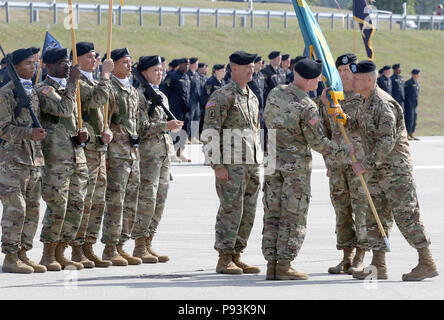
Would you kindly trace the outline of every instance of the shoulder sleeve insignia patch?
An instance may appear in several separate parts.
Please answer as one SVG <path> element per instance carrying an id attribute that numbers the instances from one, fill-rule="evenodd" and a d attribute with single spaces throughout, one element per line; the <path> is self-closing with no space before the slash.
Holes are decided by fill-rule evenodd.
<path id="1" fill-rule="evenodd" d="M 319 122 L 319 120 L 318 116 L 314 116 L 311 120 L 309 120 L 310 125 L 313 127 Z"/>
<path id="2" fill-rule="evenodd" d="M 216 104 L 216 102 L 215 101 L 211 101 L 207 103 L 206 108 L 207 109 L 214 107 Z"/>

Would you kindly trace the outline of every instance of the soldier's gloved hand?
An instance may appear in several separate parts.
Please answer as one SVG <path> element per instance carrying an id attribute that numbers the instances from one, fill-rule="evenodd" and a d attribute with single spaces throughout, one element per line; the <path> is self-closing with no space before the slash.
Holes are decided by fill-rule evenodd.
<path id="1" fill-rule="evenodd" d="M 171 120 L 167 122 L 167 125 L 168 129 L 172 131 L 172 132 L 176 132 L 180 130 L 182 127 L 184 123 L 183 121 L 175 120 Z"/>
<path id="2" fill-rule="evenodd" d="M 228 174 L 228 170 L 224 167 L 213 170 L 215 171 L 216 178 L 223 180 L 228 180 L 229 178 Z"/>
<path id="3" fill-rule="evenodd" d="M 70 71 L 68 81 L 74 83 L 78 80 L 80 79 L 81 71 L 80 73 L 80 68 L 78 64 L 77 63 L 74 67 L 73 65 Z"/>
<path id="4" fill-rule="evenodd" d="M 113 133 L 109 129 L 105 129 L 105 130 L 101 132 L 101 138 L 103 143 L 105 144 L 109 144 L 113 139 Z"/>
<path id="5" fill-rule="evenodd" d="M 78 131 L 77 134 L 77 141 L 81 143 L 84 143 L 88 141 L 89 136 L 87 131 Z"/>
<path id="6" fill-rule="evenodd" d="M 32 131 L 32 135 L 31 139 L 35 141 L 39 141 L 44 139 L 45 138 L 47 134 L 45 130 L 42 128 L 33 128 Z"/>
<path id="7" fill-rule="evenodd" d="M 109 78 L 110 73 L 114 70 L 114 64 L 112 59 L 106 59 L 102 64 L 102 77 L 107 78 Z"/>
<path id="8" fill-rule="evenodd" d="M 351 164 L 353 165 L 352 166 L 354 173 L 355 171 L 355 174 L 359 176 L 360 175 L 366 172 L 366 170 L 365 170 L 360 162 L 355 162 Z"/>

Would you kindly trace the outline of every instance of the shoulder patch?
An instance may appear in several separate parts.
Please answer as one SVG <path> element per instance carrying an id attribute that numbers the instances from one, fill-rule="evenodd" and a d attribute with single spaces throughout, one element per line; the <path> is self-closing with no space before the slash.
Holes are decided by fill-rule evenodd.
<path id="1" fill-rule="evenodd" d="M 42 94 L 46 95 L 50 93 L 51 92 L 53 88 L 50 86 L 45 87 L 42 91 Z"/>
<path id="2" fill-rule="evenodd" d="M 206 106 L 206 110 L 207 109 L 214 107 L 216 104 L 216 103 L 213 99 L 213 101 L 208 102 Z"/>

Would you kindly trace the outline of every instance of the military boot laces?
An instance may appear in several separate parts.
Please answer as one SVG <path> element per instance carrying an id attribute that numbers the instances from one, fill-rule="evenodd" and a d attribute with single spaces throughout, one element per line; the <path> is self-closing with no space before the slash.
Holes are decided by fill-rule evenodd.
<path id="1" fill-rule="evenodd" d="M 72 261 L 77 262 L 82 264 L 84 268 L 93 268 L 95 267 L 95 263 L 87 258 L 84 253 L 83 250 L 82 246 L 78 245 L 80 246 L 72 246 Z"/>
<path id="2" fill-rule="evenodd" d="M 232 255 L 230 254 L 224 254 L 220 253 L 219 255 L 219 259 L 216 267 L 216 271 L 217 273 L 230 274 L 242 274 L 243 270 L 234 264 L 232 260 Z"/>
<path id="3" fill-rule="evenodd" d="M 437 267 L 432 258 L 429 248 L 419 248 L 418 251 L 418 265 L 409 273 L 403 274 L 402 279 L 404 281 L 421 281 L 427 278 L 431 278 L 439 275 Z"/>
<path id="4" fill-rule="evenodd" d="M 64 253 L 68 245 L 66 242 L 62 242 L 57 244 L 55 252 L 55 257 L 57 262 L 61 265 L 62 269 L 69 268 L 74 268 L 78 270 L 84 269 L 83 268 L 83 264 L 81 263 L 70 260 L 65 257 Z"/>
<path id="5" fill-rule="evenodd" d="M 147 251 L 146 241 L 145 237 L 140 237 L 135 239 L 135 247 L 133 252 L 133 256 L 142 259 L 143 264 L 144 263 L 156 263 L 158 262 L 158 258 Z"/>
<path id="6" fill-rule="evenodd" d="M 91 243 L 86 243 L 82 245 L 83 252 L 87 258 L 95 264 L 95 267 L 108 267 L 112 265 L 112 262 L 108 260 L 103 260 L 98 257 L 94 252 Z"/>
<path id="7" fill-rule="evenodd" d="M 309 278 L 308 274 L 296 271 L 296 270 L 292 268 L 291 263 L 290 261 L 278 261 L 277 266 L 276 264 L 275 280 L 306 280 Z"/>
<path id="8" fill-rule="evenodd" d="M 27 249 L 22 248 L 18 253 L 18 255 L 19 259 L 29 266 L 32 267 L 35 273 L 43 273 L 47 271 L 47 269 L 44 265 L 38 264 L 28 258 L 26 254 Z"/>
<path id="9" fill-rule="evenodd" d="M 152 247 L 152 244 L 153 236 L 148 236 L 150 237 L 146 237 L 146 244 L 147 252 L 158 259 L 158 262 L 162 262 L 161 263 L 169 261 L 169 257 L 165 255 L 160 255 L 155 252 Z"/>
<path id="10" fill-rule="evenodd" d="M 277 261 L 273 260 L 271 260 L 267 262 L 266 280 L 275 280 L 276 267 Z"/>
<path id="11" fill-rule="evenodd" d="M 253 274 L 261 272 L 260 271 L 260 269 L 258 267 L 252 266 L 240 260 L 240 253 L 239 253 L 232 255 L 232 260 L 236 266 L 242 269 L 243 273 L 249 274 Z"/>
<path id="12" fill-rule="evenodd" d="M 341 262 L 337 265 L 328 269 L 328 273 L 333 274 L 339 274 L 344 273 L 351 267 L 353 258 L 353 248 L 344 248 L 343 251 L 343 258 Z"/>
<path id="13" fill-rule="evenodd" d="M 116 245 L 110 244 L 106 244 L 102 255 L 102 259 L 105 260 L 111 261 L 112 265 L 115 266 L 126 266 L 128 265 L 128 261 L 119 254 L 116 248 Z"/>
<path id="14" fill-rule="evenodd" d="M 347 273 L 351 275 L 354 272 L 362 271 L 364 267 L 364 264 L 365 250 L 361 249 L 362 248 L 357 248 L 356 250 L 356 254 L 354 258 L 350 268 L 347 271 Z"/>
<path id="15" fill-rule="evenodd" d="M 43 252 L 42 259 L 41 257 L 40 265 L 44 265 L 46 267 L 47 271 L 61 271 L 62 267 L 55 257 L 55 252 L 57 245 L 57 243 L 53 242 L 51 243 L 44 243 Z"/>
<path id="16" fill-rule="evenodd" d="M 2 272 L 7 273 L 13 273 L 30 274 L 34 272 L 34 269 L 30 266 L 28 265 L 18 258 L 18 254 L 16 253 L 9 253 L 5 255 L 5 256 L 2 267 Z"/>
<path id="17" fill-rule="evenodd" d="M 373 257 L 370 265 L 365 268 L 361 271 L 353 272 L 353 278 L 361 280 L 375 279 L 384 280 L 388 279 L 387 270 L 385 260 L 385 252 L 373 250 Z"/>
<path id="18" fill-rule="evenodd" d="M 118 244 L 117 247 L 117 251 L 121 257 L 122 257 L 126 260 L 127 260 L 129 265 L 137 265 L 142 264 L 142 259 L 135 257 L 124 251 L 123 246 L 123 244 Z"/>

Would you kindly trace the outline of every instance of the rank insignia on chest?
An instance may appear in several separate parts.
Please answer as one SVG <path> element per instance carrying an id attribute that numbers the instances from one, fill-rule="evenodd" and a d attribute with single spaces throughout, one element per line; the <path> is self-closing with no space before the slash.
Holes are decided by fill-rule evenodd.
<path id="1" fill-rule="evenodd" d="M 316 116 L 315 116 L 310 120 L 309 121 L 309 122 L 312 127 L 316 125 L 319 121 L 319 118 Z"/>

